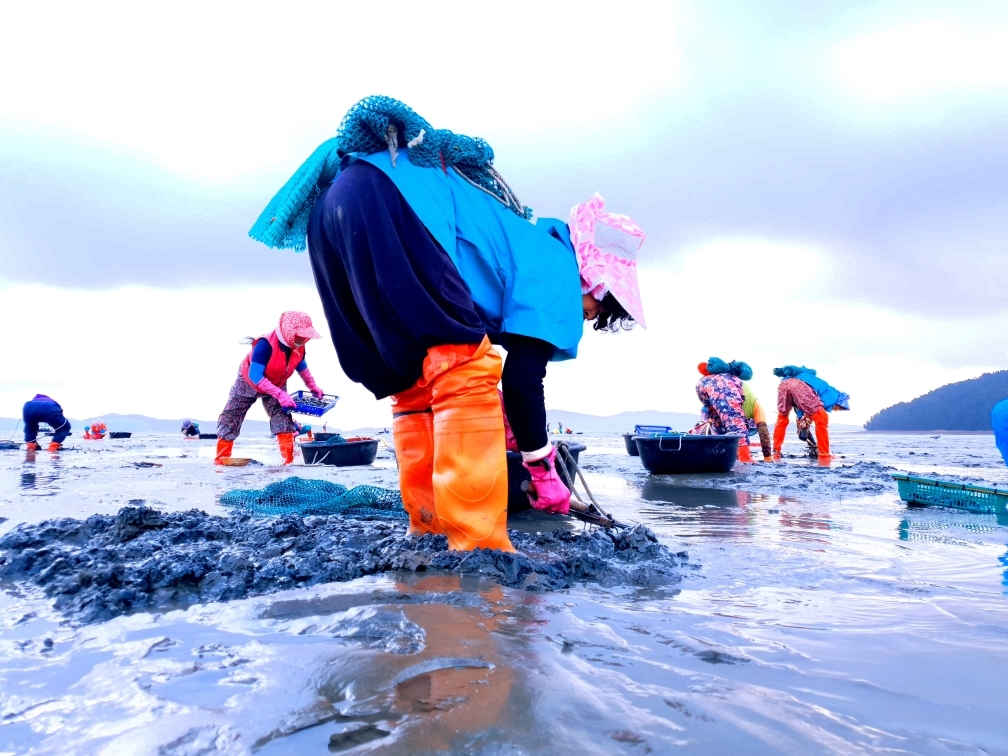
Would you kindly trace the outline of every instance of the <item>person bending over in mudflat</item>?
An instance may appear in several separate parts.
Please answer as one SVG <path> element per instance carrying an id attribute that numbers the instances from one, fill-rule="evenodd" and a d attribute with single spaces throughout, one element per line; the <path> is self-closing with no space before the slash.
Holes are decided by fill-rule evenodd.
<path id="1" fill-rule="evenodd" d="M 744 463 L 753 462 L 749 448 L 748 439 L 752 418 L 763 412 L 752 393 L 747 394 L 747 388 L 744 382 L 752 378 L 752 370 L 746 363 L 735 361 L 727 363 L 716 357 L 711 357 L 707 362 L 698 364 L 698 370 L 702 376 L 696 386 L 696 393 L 703 406 L 700 422 L 690 433 L 706 432 L 708 427 L 719 435 L 740 434 L 738 460 Z M 762 428 L 766 431 L 765 417 Z M 768 457 L 769 446 L 766 451 Z"/>
<path id="2" fill-rule="evenodd" d="M 849 395 L 834 388 L 816 375 L 816 370 L 791 365 L 773 369 L 774 375 L 782 379 L 778 389 L 778 417 L 774 428 L 773 459 L 779 460 L 791 409 L 794 408 L 799 419 L 799 429 L 807 429 L 814 422 L 819 464 L 828 466 L 832 458 L 828 429 L 829 418 L 827 412 L 834 410 L 849 410 Z"/>
<path id="3" fill-rule="evenodd" d="M 43 394 L 36 394 L 33 398 L 24 404 L 23 409 L 24 438 L 28 451 L 36 451 L 40 449 L 37 439 L 40 424 L 45 423 L 53 429 L 53 437 L 48 446 L 48 451 L 53 452 L 58 450 L 65 439 L 70 435 L 71 425 L 64 415 L 61 406 L 54 400 Z"/>
<path id="4" fill-rule="evenodd" d="M 548 361 L 575 358 L 585 319 L 598 330 L 615 331 L 643 321 L 636 274 L 636 257 L 645 235 L 631 219 L 606 212 L 598 195 L 573 209 L 569 224 L 549 218 L 530 223 L 531 210 L 523 206 L 493 167 L 493 152 L 484 141 L 435 129 L 405 105 L 388 97 L 363 99 L 346 114 L 335 137 L 320 146 L 268 205 L 249 235 L 276 248 L 304 249 L 306 237 L 314 276 L 340 363 L 347 376 L 369 389 L 378 398 L 391 397 L 400 486 L 412 533 L 445 533 L 452 550 L 487 548 L 513 550 L 506 531 L 507 481 L 504 422 L 496 386 L 501 380 L 507 416 L 533 483 L 532 504 L 547 511 L 567 513 L 571 496 L 555 470 L 556 451 L 547 437 L 543 382 Z M 491 344 L 500 344 L 508 350 L 506 365 Z"/>
<path id="5" fill-rule="evenodd" d="M 227 403 L 218 420 L 218 439 L 215 464 L 225 465 L 231 456 L 234 442 L 238 437 L 247 412 L 259 398 L 270 418 L 270 430 L 277 438 L 283 465 L 293 463 L 295 423 L 289 411 L 297 405 L 286 390 L 287 382 L 296 370 L 313 396 L 321 398 L 324 394 L 315 381 L 305 361 L 305 345 L 311 338 L 320 338 L 306 312 L 286 311 L 280 317 L 278 326 L 273 332 L 252 340 L 252 348 L 240 366 L 237 378 L 231 389 Z"/>

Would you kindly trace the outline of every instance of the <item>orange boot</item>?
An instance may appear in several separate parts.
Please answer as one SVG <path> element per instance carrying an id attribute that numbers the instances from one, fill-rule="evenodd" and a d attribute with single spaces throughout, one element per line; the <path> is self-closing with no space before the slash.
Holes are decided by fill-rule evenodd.
<path id="1" fill-rule="evenodd" d="M 789 416 L 778 414 L 777 420 L 774 428 L 773 437 L 773 460 L 780 460 L 782 446 L 785 438 L 787 426 L 789 421 Z"/>
<path id="2" fill-rule="evenodd" d="M 282 461 L 282 465 L 289 465 L 293 463 L 294 453 L 294 435 L 291 431 L 287 433 L 277 433 L 277 439 Z"/>
<path id="3" fill-rule="evenodd" d="M 428 533 L 441 534 L 445 532 L 437 515 L 432 481 L 434 457 L 433 412 L 431 408 L 431 392 L 428 385 L 413 387 L 392 397 L 393 425 L 393 436 L 399 475 L 400 489 L 404 506 L 410 518 L 409 534 L 422 535 Z"/>
<path id="4" fill-rule="evenodd" d="M 738 461 L 742 463 L 753 463 L 753 461 L 749 447 L 747 438 L 739 439 L 738 457 Z"/>
<path id="5" fill-rule="evenodd" d="M 434 451 L 432 483 L 436 513 L 447 536 L 450 550 L 470 550 L 481 548 L 515 551 L 506 532 L 508 484 L 503 418 L 497 388 L 502 373 L 502 360 L 487 338 L 479 345 L 448 345 L 430 349 L 424 363 L 423 382 L 430 386 L 432 399 Z"/>
<path id="6" fill-rule="evenodd" d="M 58 451 L 61 447 L 61 443 L 57 442 L 50 442 L 47 448 L 47 452 L 54 452 Z"/>
<path id="7" fill-rule="evenodd" d="M 41 449 L 41 446 L 35 441 L 27 441 L 26 444 L 26 451 L 37 451 Z"/>
<path id="8" fill-rule="evenodd" d="M 823 407 L 811 416 L 811 420 L 815 423 L 815 433 L 817 444 L 818 457 L 820 464 L 825 463 L 827 466 L 832 458 L 830 451 L 828 427 L 829 418 L 828 414 Z"/>
<path id="9" fill-rule="evenodd" d="M 214 462 L 215 465 L 222 465 L 226 464 L 225 460 L 231 457 L 234 441 L 230 440 L 218 439 L 217 443 L 216 456 Z"/>

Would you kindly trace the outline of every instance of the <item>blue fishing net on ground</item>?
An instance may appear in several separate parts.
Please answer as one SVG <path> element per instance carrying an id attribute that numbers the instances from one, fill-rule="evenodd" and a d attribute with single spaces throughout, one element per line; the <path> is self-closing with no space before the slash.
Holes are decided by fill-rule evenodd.
<path id="1" fill-rule="evenodd" d="M 307 224 L 312 208 L 324 189 L 338 175 L 342 158 L 353 153 L 371 153 L 408 148 L 410 163 L 420 166 L 452 169 L 469 183 L 492 196 L 521 217 L 530 219 L 533 211 L 523 205 L 493 166 L 494 153 L 489 144 L 480 138 L 458 134 L 446 129 L 435 129 L 407 105 L 391 97 L 371 96 L 356 103 L 343 118 L 335 136 L 324 143 L 304 162 L 269 203 L 249 232 L 249 236 L 273 248 L 303 251 L 306 247 Z"/>
<path id="2" fill-rule="evenodd" d="M 405 520 L 409 518 L 404 509 L 399 491 L 363 484 L 350 489 L 340 484 L 322 480 L 289 477 L 260 489 L 236 489 L 223 494 L 220 499 L 221 506 L 241 508 L 256 516 L 279 516 L 293 514 L 301 516 L 318 515 L 338 515 L 359 520 Z"/>

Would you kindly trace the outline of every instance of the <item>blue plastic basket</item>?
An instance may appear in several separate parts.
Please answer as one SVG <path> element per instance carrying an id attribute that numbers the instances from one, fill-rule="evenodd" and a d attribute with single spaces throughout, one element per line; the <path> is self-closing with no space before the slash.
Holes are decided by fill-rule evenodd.
<path id="1" fill-rule="evenodd" d="M 900 498 L 909 504 L 937 506 L 978 513 L 995 514 L 1005 514 L 1008 503 L 1008 491 L 995 488 L 957 483 L 913 476 L 902 473 L 894 473 L 893 478 L 897 481 Z"/>
<path id="2" fill-rule="evenodd" d="M 334 407 L 340 397 L 333 395 L 323 395 L 321 401 L 325 402 L 324 406 L 317 406 L 307 403 L 306 400 L 320 401 L 314 399 L 310 392 L 299 390 L 290 396 L 295 401 L 296 407 L 291 412 L 319 417 L 323 415 Z"/>
<path id="3" fill-rule="evenodd" d="M 661 435 L 670 434 L 674 432 L 672 428 L 668 426 L 644 425 L 635 425 L 635 435 Z"/>

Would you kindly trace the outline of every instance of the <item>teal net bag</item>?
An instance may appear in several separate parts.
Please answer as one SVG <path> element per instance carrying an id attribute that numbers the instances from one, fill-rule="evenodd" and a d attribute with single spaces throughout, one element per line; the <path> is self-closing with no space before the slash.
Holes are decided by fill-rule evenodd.
<path id="1" fill-rule="evenodd" d="M 243 509 L 256 516 L 279 516 L 293 514 L 301 516 L 320 515 L 336 515 L 359 520 L 408 520 L 399 491 L 368 485 L 357 486 L 351 489 L 340 484 L 322 480 L 290 477 L 271 484 L 262 489 L 238 489 L 227 492 L 220 497 L 219 503 L 223 506 Z"/>
<path id="2" fill-rule="evenodd" d="M 303 251 L 306 247 L 307 223 L 314 204 L 339 172 L 342 158 L 354 153 L 369 154 L 386 150 L 392 152 L 393 164 L 398 149 L 409 148 L 409 161 L 414 165 L 453 170 L 468 183 L 492 196 L 521 217 L 527 219 L 532 217 L 532 209 L 524 206 L 493 166 L 494 152 L 488 143 L 480 138 L 458 134 L 446 129 L 435 129 L 407 105 L 391 97 L 372 95 L 356 103 L 343 118 L 334 137 L 321 144 L 272 199 L 249 232 L 249 236 L 273 248 Z"/>

